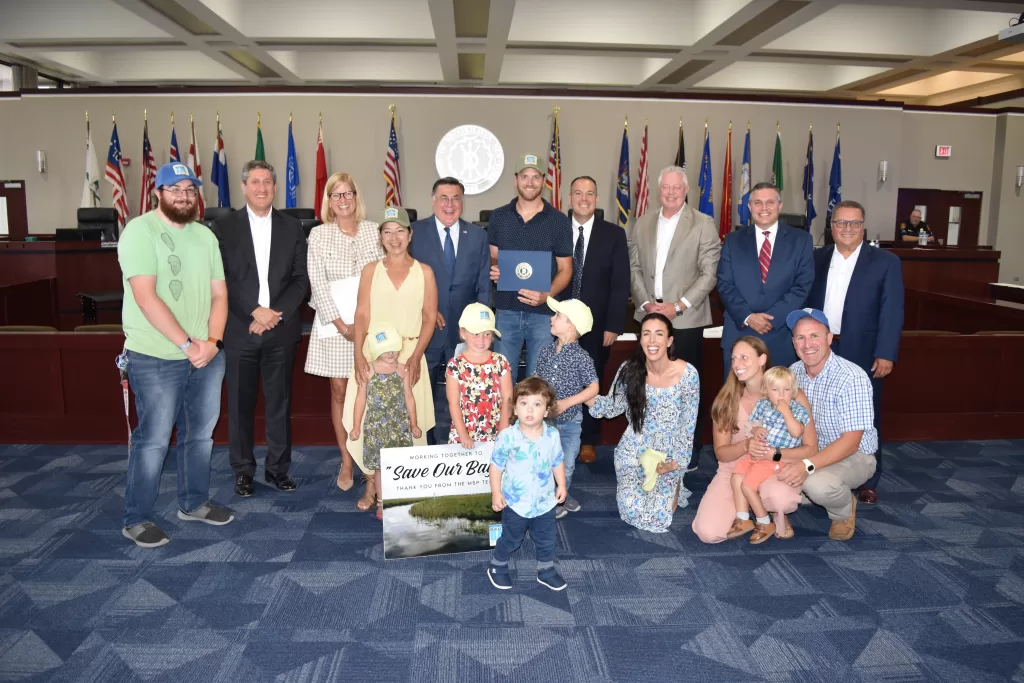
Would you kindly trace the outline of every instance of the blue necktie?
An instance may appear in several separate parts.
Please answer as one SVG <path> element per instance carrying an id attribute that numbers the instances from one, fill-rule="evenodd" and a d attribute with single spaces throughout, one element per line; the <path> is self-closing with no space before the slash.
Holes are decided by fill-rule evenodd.
<path id="1" fill-rule="evenodd" d="M 450 281 L 452 279 L 455 267 L 456 259 L 456 255 L 453 241 L 451 235 L 451 229 L 446 226 L 445 231 L 446 235 L 444 243 L 444 249 L 445 267 Z"/>
<path id="2" fill-rule="evenodd" d="M 573 256 L 573 268 L 572 293 L 573 298 L 579 299 L 582 280 L 584 261 L 584 241 L 583 226 L 579 226 L 579 235 L 576 241 Z"/>

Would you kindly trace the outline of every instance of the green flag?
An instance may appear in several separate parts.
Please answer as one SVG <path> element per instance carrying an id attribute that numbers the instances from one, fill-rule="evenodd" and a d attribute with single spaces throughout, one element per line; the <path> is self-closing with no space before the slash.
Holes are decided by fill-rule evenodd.
<path id="1" fill-rule="evenodd" d="M 261 128 L 258 123 L 257 132 L 256 149 L 254 159 L 258 161 L 265 161 L 265 157 L 264 146 Z"/>
<path id="2" fill-rule="evenodd" d="M 783 171 L 781 133 L 778 129 L 777 134 L 774 152 L 772 171 L 772 183 L 781 191 L 784 185 Z"/>

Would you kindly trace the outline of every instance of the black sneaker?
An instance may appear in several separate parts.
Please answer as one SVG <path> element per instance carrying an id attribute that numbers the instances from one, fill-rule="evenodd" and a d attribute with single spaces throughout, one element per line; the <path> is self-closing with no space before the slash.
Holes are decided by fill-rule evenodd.
<path id="1" fill-rule="evenodd" d="M 582 507 L 580 503 L 575 499 L 571 496 L 567 495 L 563 504 L 562 507 L 569 512 L 574 513 L 579 512 Z"/>
<path id="2" fill-rule="evenodd" d="M 556 520 L 566 517 L 569 513 L 564 505 L 556 505 L 555 516 Z"/>
<path id="3" fill-rule="evenodd" d="M 538 571 L 537 581 L 541 584 L 554 591 L 563 591 L 567 586 L 567 584 L 554 567 Z"/>
<path id="4" fill-rule="evenodd" d="M 505 567 L 500 567 L 493 565 L 488 565 L 487 574 L 490 581 L 495 588 L 502 590 L 507 590 L 512 588 L 513 586 L 507 566 Z"/>
<path id="5" fill-rule="evenodd" d="M 234 515 L 230 510 L 207 502 L 194 511 L 187 513 L 179 509 L 177 513 L 178 518 L 184 521 L 199 521 L 207 524 L 216 525 L 225 525 L 234 520 Z"/>
<path id="6" fill-rule="evenodd" d="M 123 528 L 122 532 L 123 536 L 135 542 L 137 546 L 144 548 L 154 548 L 162 546 L 168 543 L 170 539 L 161 529 L 151 522 L 144 522 L 127 528 Z"/>

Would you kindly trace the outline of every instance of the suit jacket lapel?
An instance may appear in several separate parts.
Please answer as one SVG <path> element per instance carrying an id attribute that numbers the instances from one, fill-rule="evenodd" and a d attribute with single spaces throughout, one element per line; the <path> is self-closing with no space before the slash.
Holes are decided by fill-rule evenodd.
<path id="1" fill-rule="evenodd" d="M 669 254 L 677 253 L 682 243 L 693 229 L 693 216 L 692 211 L 685 205 L 680 211 L 679 220 L 669 246 Z M 655 231 L 655 242 L 656 240 L 656 229 Z"/>
<path id="2" fill-rule="evenodd" d="M 856 292 L 859 285 L 859 281 L 864 278 L 871 265 L 870 261 L 874 256 L 872 249 L 865 241 L 860 248 L 860 252 L 851 277 L 849 286 L 844 299 L 843 318 L 842 324 L 845 326 L 846 311 L 849 310 L 849 305 L 851 293 Z"/>
<path id="3" fill-rule="evenodd" d="M 780 271 L 784 262 L 789 245 L 789 237 L 788 230 L 784 230 L 781 222 L 777 229 L 776 239 L 772 249 L 771 258 L 767 276 L 764 286 L 768 285 L 770 281 L 781 277 Z M 756 234 L 755 236 L 755 259 L 758 263 L 758 273 L 760 273 L 759 255 L 756 251 Z"/>
<path id="4" fill-rule="evenodd" d="M 239 231 L 238 239 L 242 250 L 253 272 L 257 272 L 257 268 L 254 243 L 252 236 L 252 231 L 249 219 L 248 208 L 243 208 L 240 212 L 240 218 L 237 222 L 237 228 Z"/>
<path id="5" fill-rule="evenodd" d="M 452 231 L 458 231 L 459 246 L 456 252 L 456 259 L 452 277 L 454 281 L 455 273 L 459 271 L 460 267 L 465 265 L 466 259 L 465 252 L 468 247 L 469 235 L 468 229 L 460 218 L 457 223 L 452 226 Z M 437 242 L 439 246 L 441 259 L 441 263 L 444 264 L 444 256 L 443 245 L 440 240 L 440 237 L 435 228 L 435 233 L 438 237 Z"/>
<path id="6" fill-rule="evenodd" d="M 275 245 L 277 241 L 283 241 L 283 236 L 281 233 L 284 229 L 277 211 L 271 209 L 271 231 L 268 265 L 268 287 L 272 288 L 274 283 L 280 281 L 280 270 L 284 265 L 283 258 L 284 254 L 284 250 L 280 249 L 275 250 Z M 280 252 L 279 258 L 275 258 L 275 252 Z"/>
<path id="7" fill-rule="evenodd" d="M 589 242 L 586 247 L 582 280 L 581 283 L 581 290 L 584 283 L 588 283 L 593 276 L 594 269 L 597 268 L 596 261 L 598 250 L 604 245 L 612 242 L 604 236 L 603 231 L 595 218 L 592 228 Z M 575 244 L 578 233 L 574 234 L 573 245 Z"/>

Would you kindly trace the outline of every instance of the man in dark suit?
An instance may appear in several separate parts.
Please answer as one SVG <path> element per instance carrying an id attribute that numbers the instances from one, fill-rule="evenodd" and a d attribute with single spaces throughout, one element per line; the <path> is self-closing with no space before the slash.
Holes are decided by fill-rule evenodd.
<path id="1" fill-rule="evenodd" d="M 882 381 L 891 371 L 896 360 L 903 325 L 904 295 L 900 259 L 894 255 L 865 243 L 864 208 L 855 201 L 841 201 L 832 212 L 832 231 L 835 243 L 814 253 L 815 276 L 807 306 L 823 310 L 828 319 L 833 336 L 832 351 L 862 368 L 871 379 L 873 392 L 874 426 L 877 432 L 880 426 Z M 859 488 L 859 499 L 866 503 L 877 503 L 877 485 L 882 471 L 881 454 L 883 449 L 878 448 L 876 455 L 877 466 L 874 475 Z"/>
<path id="2" fill-rule="evenodd" d="M 723 351 L 725 376 L 729 373 L 731 348 L 738 338 L 749 335 L 761 338 L 769 348 L 771 365 L 788 367 L 796 361 L 791 332 L 785 324 L 786 316 L 792 311 L 803 307 L 814 279 L 813 242 L 810 233 L 778 222 L 783 200 L 779 191 L 772 183 L 762 182 L 752 188 L 748 204 L 754 223 L 726 236 L 718 266 L 718 290 L 726 310 L 721 344 Z"/>
<path id="3" fill-rule="evenodd" d="M 300 222 L 273 209 L 272 204 L 276 190 L 276 171 L 264 161 L 249 161 L 242 170 L 242 190 L 246 200 L 246 207 L 214 222 L 213 230 L 219 240 L 228 292 L 229 312 L 224 340 L 229 408 L 229 457 L 235 480 L 235 493 L 243 497 L 251 496 L 256 465 L 253 452 L 255 407 L 261 377 L 265 404 L 267 454 L 265 462 L 265 481 L 279 490 L 292 492 L 297 487 L 287 473 L 291 458 L 291 416 L 290 409 L 293 365 L 302 330 L 300 311 L 309 294 L 306 239 Z"/>
<path id="4" fill-rule="evenodd" d="M 490 249 L 485 231 L 475 224 L 461 220 L 464 198 L 464 185 L 456 178 L 446 177 L 435 181 L 432 192 L 433 215 L 413 223 L 410 253 L 417 260 L 430 266 L 437 282 L 438 300 L 437 328 L 425 353 L 433 389 L 436 426 L 432 433 L 433 443 L 447 444 L 450 426 L 448 404 L 442 379 L 447 361 L 451 359 L 460 340 L 458 321 L 466 305 L 475 302 L 490 306 L 491 294 L 490 271 Z"/>
<path id="5" fill-rule="evenodd" d="M 624 228 L 597 218 L 594 213 L 599 200 L 596 181 L 588 176 L 581 176 L 572 181 L 570 188 L 571 222 L 573 234 L 573 279 L 560 298 L 574 298 L 583 301 L 591 310 L 593 317 L 593 330 L 579 339 L 579 344 L 593 359 L 599 382 L 603 377 L 611 346 L 624 329 L 628 299 L 630 294 L 630 268 L 628 247 Z M 595 447 L 600 439 L 600 423 L 584 407 L 579 462 L 592 463 L 596 457 Z"/>

